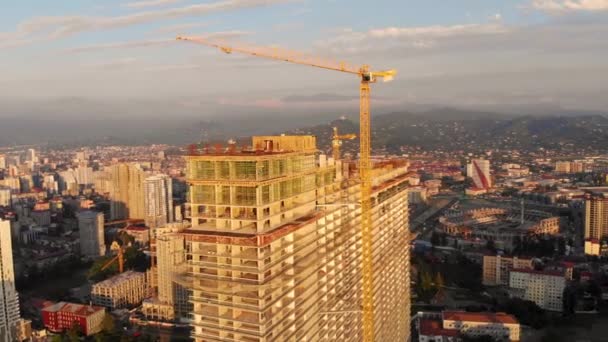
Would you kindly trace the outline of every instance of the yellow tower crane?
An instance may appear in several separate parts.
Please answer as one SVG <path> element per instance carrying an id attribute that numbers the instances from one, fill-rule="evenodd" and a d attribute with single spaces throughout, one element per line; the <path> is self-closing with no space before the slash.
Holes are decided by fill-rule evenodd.
<path id="1" fill-rule="evenodd" d="M 374 273 L 373 256 L 372 213 L 371 197 L 372 193 L 371 174 L 371 145 L 370 84 L 376 83 L 379 78 L 386 82 L 392 80 L 396 74 L 396 70 L 372 71 L 368 65 L 358 67 L 350 65 L 344 62 L 337 62 L 303 54 L 298 52 L 275 48 L 240 45 L 236 47 L 225 44 L 216 43 L 200 37 L 177 37 L 177 40 L 187 41 L 205 45 L 216 48 L 228 54 L 235 52 L 254 56 L 282 61 L 352 74 L 358 76 L 360 83 L 360 154 L 359 165 L 361 205 L 362 266 L 363 318 L 363 332 L 364 342 L 374 342 L 374 304 L 373 277 Z"/>
<path id="2" fill-rule="evenodd" d="M 338 133 L 338 129 L 337 127 L 333 127 L 332 144 L 332 150 L 334 162 L 339 160 L 341 156 L 340 149 L 342 144 L 342 140 L 352 140 L 356 138 L 356 134 L 349 134 L 339 135 Z"/>
<path id="3" fill-rule="evenodd" d="M 114 251 L 117 251 L 117 255 L 102 266 L 100 270 L 102 271 L 108 268 L 109 267 L 116 261 L 118 262 L 119 269 L 119 273 L 123 273 L 124 269 L 124 256 L 122 247 L 115 241 L 113 241 L 111 245 L 110 249 Z"/>

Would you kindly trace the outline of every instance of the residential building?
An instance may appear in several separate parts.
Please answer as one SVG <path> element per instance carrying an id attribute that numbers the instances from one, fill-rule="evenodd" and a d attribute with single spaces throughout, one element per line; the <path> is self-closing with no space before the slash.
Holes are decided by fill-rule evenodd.
<path id="1" fill-rule="evenodd" d="M 143 311 L 150 319 L 171 320 L 176 320 L 187 318 L 193 306 L 189 303 L 188 292 L 185 288 L 175 281 L 173 276 L 176 267 L 184 262 L 186 257 L 184 235 L 171 233 L 159 235 L 156 240 L 156 253 L 157 265 L 154 270 L 157 278 L 157 296 L 152 299 L 146 299 L 143 304 Z"/>
<path id="2" fill-rule="evenodd" d="M 0 220 L 0 275 L 2 283 L 0 287 L 0 342 L 13 342 L 18 334 L 18 325 L 20 320 L 19 303 L 18 294 L 15 287 L 15 277 L 13 259 L 12 243 L 10 221 Z"/>
<path id="3" fill-rule="evenodd" d="M 606 196 L 606 192 L 598 191 L 594 192 L 590 191 L 585 194 L 585 206 L 584 229 L 585 249 L 585 253 L 591 255 L 600 255 L 600 242 L 608 237 L 608 196 Z"/>
<path id="4" fill-rule="evenodd" d="M 80 240 L 81 254 L 94 258 L 105 255 L 106 250 L 104 236 L 104 218 L 103 213 L 89 210 L 85 210 L 77 214 L 79 233 L 80 231 Z"/>
<path id="5" fill-rule="evenodd" d="M 483 159 L 473 159 L 467 166 L 467 176 L 473 180 L 473 184 L 474 188 L 486 190 L 492 188 L 492 183 L 490 167 L 490 161 Z"/>
<path id="6" fill-rule="evenodd" d="M 571 163 L 568 161 L 559 161 L 555 163 L 555 172 L 560 173 L 570 173 L 571 171 Z"/>
<path id="7" fill-rule="evenodd" d="M 513 269 L 510 273 L 510 277 L 509 286 L 513 295 L 517 297 L 535 302 L 540 307 L 546 310 L 553 311 L 562 311 L 563 303 L 563 293 L 567 283 L 567 280 L 564 272 L 556 271 L 539 271 L 527 269 Z"/>
<path id="8" fill-rule="evenodd" d="M 483 284 L 487 286 L 508 286 L 510 278 L 508 273 L 513 269 L 533 269 L 532 259 L 514 257 L 497 255 L 483 255 Z"/>
<path id="9" fill-rule="evenodd" d="M 251 150 L 220 149 L 187 155 L 187 173 L 190 186 L 189 196 L 192 228 L 184 230 L 186 261 L 175 269 L 181 274 L 175 281 L 190 291 L 192 336 L 196 342 L 207 341 L 353 341 L 362 339 L 362 315 L 351 313 L 361 309 L 361 267 L 359 185 L 356 177 L 340 182 L 335 161 L 316 155 L 316 142 L 314 136 L 279 136 L 275 137 L 254 137 Z M 373 170 L 373 245 L 375 265 L 374 280 L 374 334 L 377 341 L 406 341 L 409 337 L 409 253 L 407 165 L 396 161 L 390 161 Z"/>
<path id="10" fill-rule="evenodd" d="M 91 336 L 101 331 L 103 327 L 103 321 L 106 313 L 105 308 L 98 306 L 87 305 L 64 302 L 60 302 L 44 307 L 41 311 L 42 318 L 44 326 L 50 331 L 54 333 L 60 333 L 70 329 L 77 324 L 85 336 Z"/>
<path id="11" fill-rule="evenodd" d="M 518 342 L 521 338 L 521 328 L 519 323 L 515 317 L 506 313 L 480 312 L 444 311 L 440 313 L 436 312 L 419 312 L 416 316 L 416 324 L 419 335 L 418 342 L 455 342 L 459 341 L 464 337 L 473 337 L 488 336 L 492 337 L 494 341 L 501 342 Z"/>
<path id="12" fill-rule="evenodd" d="M 7 187 L 1 186 L 0 187 L 0 206 L 7 206 L 5 207 L 11 206 L 11 189 Z"/>
<path id="13" fill-rule="evenodd" d="M 137 164 L 132 164 L 122 163 L 111 166 L 109 169 L 110 178 L 111 182 L 109 191 L 111 202 L 111 215 L 112 219 L 123 219 L 127 218 L 138 219 L 144 219 L 144 187 L 143 182 L 146 176 L 145 171 Z"/>
<path id="14" fill-rule="evenodd" d="M 150 241 L 150 228 L 145 226 L 139 226 L 131 225 L 124 229 L 127 234 L 133 237 L 135 242 L 141 246 L 147 246 Z"/>
<path id="15" fill-rule="evenodd" d="M 91 295 L 92 304 L 105 307 L 111 310 L 134 307 L 140 304 L 147 295 L 148 291 L 146 277 L 145 273 L 131 271 L 127 271 L 97 283 L 92 286 Z"/>
<path id="16" fill-rule="evenodd" d="M 0 154 L 0 170 L 5 169 L 6 169 L 7 165 L 6 160 L 6 155 L 2 154 Z"/>
<path id="17" fill-rule="evenodd" d="M 26 160 L 31 162 L 35 162 L 37 161 L 36 154 L 35 150 L 30 148 L 30 149 L 27 150 Z"/>
<path id="18" fill-rule="evenodd" d="M 144 184 L 144 196 L 145 218 L 146 225 L 152 228 L 163 227 L 168 223 L 173 221 L 174 217 L 173 213 L 172 186 L 172 182 L 170 177 L 166 175 L 154 175 L 145 179 Z"/>

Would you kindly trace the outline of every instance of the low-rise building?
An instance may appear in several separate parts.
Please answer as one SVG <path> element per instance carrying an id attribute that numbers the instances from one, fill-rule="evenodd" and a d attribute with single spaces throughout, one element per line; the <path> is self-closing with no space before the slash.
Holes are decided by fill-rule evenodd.
<path id="1" fill-rule="evenodd" d="M 77 323 L 80 327 L 84 335 L 89 336 L 97 333 L 101 331 L 105 314 L 105 308 L 97 306 L 79 304 L 63 302 L 59 302 L 42 308 L 42 317 L 45 327 L 50 331 L 56 333 L 62 332 L 71 328 Z"/>
<path id="2" fill-rule="evenodd" d="M 145 273 L 130 271 L 126 271 L 101 282 L 94 284 L 91 293 L 91 297 L 93 304 L 105 307 L 114 310 L 114 309 L 129 308 L 140 304 L 147 295 L 147 282 Z"/>
<path id="3" fill-rule="evenodd" d="M 497 255 L 484 255 L 483 260 L 483 284 L 487 286 L 509 286 L 509 272 L 513 269 L 533 269 L 532 259 L 514 257 Z"/>
<path id="4" fill-rule="evenodd" d="M 454 342 L 459 341 L 464 337 L 470 337 L 491 336 L 494 341 L 505 342 L 513 342 L 520 341 L 520 325 L 516 318 L 505 313 L 479 312 L 444 311 L 440 313 L 430 313 L 421 312 L 416 315 L 416 323 L 419 334 L 418 342 Z"/>
<path id="5" fill-rule="evenodd" d="M 543 309 L 551 311 L 562 311 L 563 303 L 563 293 L 567 283 L 566 277 L 564 272 L 556 271 L 541 271 L 526 269 L 513 269 L 510 273 L 510 277 L 509 286 L 513 295 L 520 298 L 534 302 Z"/>

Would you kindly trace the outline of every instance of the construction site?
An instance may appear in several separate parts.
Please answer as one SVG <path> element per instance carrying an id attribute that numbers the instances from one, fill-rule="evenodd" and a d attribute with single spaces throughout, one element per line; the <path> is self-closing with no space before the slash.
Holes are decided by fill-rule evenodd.
<path id="1" fill-rule="evenodd" d="M 158 255 L 177 262 L 172 271 L 174 286 L 161 291 L 166 294 L 183 294 L 170 298 L 164 297 L 165 302 L 187 298 L 192 307 L 182 312 L 193 327 L 193 338 L 197 341 L 355 341 L 363 340 L 361 240 L 361 213 L 358 171 L 354 164 L 338 161 L 316 153 L 315 137 L 310 136 L 268 136 L 253 138 L 251 147 L 244 149 L 198 150 L 187 156 L 192 228 L 159 238 Z M 399 160 L 379 164 L 373 171 L 373 195 L 372 199 L 374 263 L 375 277 L 373 285 L 375 327 L 374 336 L 379 341 L 405 341 L 409 335 L 409 240 L 406 182 L 407 163 Z M 174 302 L 175 312 L 180 307 Z"/>

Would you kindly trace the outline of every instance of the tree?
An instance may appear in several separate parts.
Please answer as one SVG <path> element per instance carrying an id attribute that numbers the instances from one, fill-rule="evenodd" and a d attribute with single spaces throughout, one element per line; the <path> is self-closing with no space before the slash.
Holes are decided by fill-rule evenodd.
<path id="1" fill-rule="evenodd" d="M 440 243 L 440 238 L 438 233 L 434 231 L 433 230 L 430 241 L 433 246 L 439 245 Z"/>
<path id="2" fill-rule="evenodd" d="M 79 324 L 77 322 L 72 325 L 72 326 L 67 332 L 67 336 L 69 341 L 72 342 L 78 342 L 80 339 L 80 334 L 82 330 Z"/>
<path id="3" fill-rule="evenodd" d="M 494 240 L 490 239 L 488 239 L 486 243 L 486 249 L 494 253 L 496 252 L 496 248 L 495 245 Z"/>
<path id="4" fill-rule="evenodd" d="M 435 278 L 435 287 L 439 290 L 445 286 L 444 280 L 443 277 L 440 272 L 437 272 Z"/>
<path id="5" fill-rule="evenodd" d="M 115 331 L 116 327 L 115 321 L 113 316 L 111 314 L 107 313 L 106 313 L 102 322 L 102 330 L 107 333 L 112 333 Z"/>
<path id="6" fill-rule="evenodd" d="M 51 340 L 51 342 L 63 342 L 63 339 L 61 335 L 54 335 Z"/>

